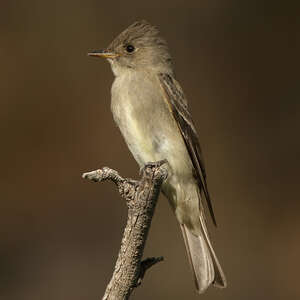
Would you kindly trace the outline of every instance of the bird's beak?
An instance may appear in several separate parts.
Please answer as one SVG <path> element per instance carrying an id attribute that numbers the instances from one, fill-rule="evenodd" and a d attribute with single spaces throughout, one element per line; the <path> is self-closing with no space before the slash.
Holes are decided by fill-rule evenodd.
<path id="1" fill-rule="evenodd" d="M 119 56 L 119 54 L 114 53 L 107 50 L 95 50 L 90 52 L 89 51 L 88 56 L 91 56 L 105 58 L 111 58 L 111 59 L 115 58 Z"/>

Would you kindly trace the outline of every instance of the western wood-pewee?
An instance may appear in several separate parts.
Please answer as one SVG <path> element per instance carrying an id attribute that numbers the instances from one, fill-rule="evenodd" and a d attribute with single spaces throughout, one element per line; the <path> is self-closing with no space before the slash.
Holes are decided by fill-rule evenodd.
<path id="1" fill-rule="evenodd" d="M 210 284 L 220 287 L 226 287 L 226 280 L 209 238 L 204 213 L 202 200 L 206 200 L 213 222 L 216 223 L 207 187 L 205 171 L 197 134 L 187 105 L 187 101 L 181 88 L 174 75 L 172 61 L 165 40 L 160 37 L 157 28 L 144 21 L 139 21 L 130 26 L 114 39 L 107 49 L 89 53 L 90 56 L 94 56 L 107 58 L 111 65 L 115 78 L 111 91 L 111 108 L 115 122 L 117 123 L 126 142 L 135 159 L 141 167 L 150 162 L 168 159 L 168 177 L 162 188 L 174 211 L 181 228 L 195 280 L 197 290 L 200 294 L 205 291 Z"/>

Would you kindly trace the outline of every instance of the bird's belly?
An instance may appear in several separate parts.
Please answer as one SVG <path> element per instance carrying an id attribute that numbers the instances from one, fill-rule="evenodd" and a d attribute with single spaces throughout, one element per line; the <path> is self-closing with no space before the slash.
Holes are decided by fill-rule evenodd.
<path id="1" fill-rule="evenodd" d="M 142 167 L 148 162 L 158 161 L 163 159 L 167 159 L 172 170 L 172 173 L 184 173 L 187 168 L 191 171 L 191 162 L 185 144 L 178 127 L 172 115 L 163 99 L 158 99 L 153 97 L 155 103 L 142 102 L 134 96 L 131 98 L 126 96 L 118 101 L 118 105 L 112 105 L 112 111 L 116 122 L 131 152 L 138 163 Z"/>
<path id="2" fill-rule="evenodd" d="M 164 130 L 165 126 L 172 127 L 171 120 L 165 120 L 163 121 L 159 120 L 154 116 L 148 117 L 146 111 L 144 115 L 137 115 L 131 112 L 127 107 L 126 111 L 123 111 L 124 115 L 118 125 L 129 148 L 139 165 L 142 166 L 148 162 L 171 158 L 178 155 L 182 146 L 182 138 L 178 133 L 178 128 L 174 128 L 174 132 L 170 132 L 170 130 Z"/>

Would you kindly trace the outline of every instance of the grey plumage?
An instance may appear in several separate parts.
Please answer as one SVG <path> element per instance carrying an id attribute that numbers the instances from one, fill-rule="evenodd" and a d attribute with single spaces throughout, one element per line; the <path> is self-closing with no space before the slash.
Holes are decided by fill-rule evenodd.
<path id="1" fill-rule="evenodd" d="M 206 183 L 206 175 L 197 134 L 190 114 L 185 96 L 179 84 L 175 79 L 171 57 L 165 40 L 161 38 L 157 29 L 145 21 L 140 21 L 131 25 L 116 38 L 105 51 L 94 52 L 90 55 L 108 58 L 116 77 L 112 87 L 112 98 L 111 107 L 115 121 L 119 127 L 131 152 L 140 166 L 150 161 L 156 161 L 167 158 L 169 176 L 162 189 L 173 209 L 180 225 L 186 246 L 189 260 L 191 264 L 197 289 L 200 293 L 206 290 L 211 283 L 219 287 L 226 287 L 226 279 L 211 244 L 206 227 L 202 200 L 206 199 L 213 222 L 216 223 Z"/>

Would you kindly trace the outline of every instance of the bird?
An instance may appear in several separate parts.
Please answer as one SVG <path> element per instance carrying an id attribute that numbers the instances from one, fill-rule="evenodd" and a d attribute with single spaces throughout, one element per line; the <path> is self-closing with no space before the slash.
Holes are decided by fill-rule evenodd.
<path id="1" fill-rule="evenodd" d="M 205 211 L 203 202 L 206 201 L 209 213 L 215 226 L 216 222 L 207 185 L 205 167 L 197 133 L 188 106 L 187 100 L 183 91 L 175 76 L 173 62 L 168 46 L 164 38 L 162 38 L 158 29 L 145 20 L 135 22 L 123 31 L 103 50 L 95 50 L 88 52 L 89 56 L 105 58 L 110 64 L 115 77 L 111 89 L 111 109 L 114 120 L 121 132 L 130 151 L 141 168 L 147 163 L 167 159 L 168 177 L 162 185 L 162 191 L 168 200 L 179 223 L 185 244 L 194 279 L 196 289 L 201 295 L 211 284 L 222 289 L 227 285 L 225 276 L 214 250 L 210 239 L 206 223 Z"/>

